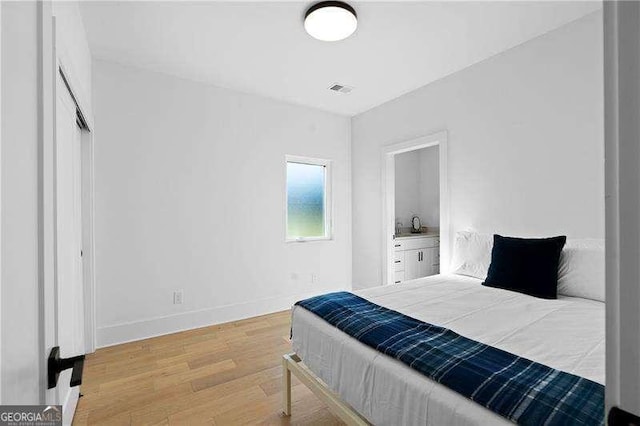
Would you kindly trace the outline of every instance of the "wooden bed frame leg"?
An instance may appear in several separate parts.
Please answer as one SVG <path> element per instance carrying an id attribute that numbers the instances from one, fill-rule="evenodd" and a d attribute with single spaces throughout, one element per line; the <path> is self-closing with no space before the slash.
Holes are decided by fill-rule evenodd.
<path id="1" fill-rule="evenodd" d="M 291 374 L 295 375 L 297 379 L 316 395 L 320 400 L 324 402 L 333 413 L 349 426 L 370 426 L 371 424 L 362 416 L 351 407 L 340 399 L 339 395 L 333 392 L 310 370 L 304 364 L 298 355 L 293 353 L 283 355 L 283 368 L 282 372 L 283 412 L 285 416 L 291 416 Z"/>
<path id="2" fill-rule="evenodd" d="M 282 363 L 283 367 L 282 374 L 283 409 L 283 413 L 286 417 L 291 415 L 291 372 L 288 367 L 288 361 L 287 357 L 283 357 Z"/>

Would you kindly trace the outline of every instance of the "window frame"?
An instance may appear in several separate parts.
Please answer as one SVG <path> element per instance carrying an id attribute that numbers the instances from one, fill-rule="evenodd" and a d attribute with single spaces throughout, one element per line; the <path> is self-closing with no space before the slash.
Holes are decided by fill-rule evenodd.
<path id="1" fill-rule="evenodd" d="M 285 195 L 284 200 L 285 214 L 284 231 L 286 243 L 325 241 L 333 241 L 333 210 L 332 187 L 332 160 L 300 156 L 290 155 L 285 155 Z M 321 166 L 325 167 L 324 193 L 324 235 L 320 237 L 304 237 L 290 238 L 288 234 L 288 185 L 287 166 L 289 162 L 310 165 Z"/>

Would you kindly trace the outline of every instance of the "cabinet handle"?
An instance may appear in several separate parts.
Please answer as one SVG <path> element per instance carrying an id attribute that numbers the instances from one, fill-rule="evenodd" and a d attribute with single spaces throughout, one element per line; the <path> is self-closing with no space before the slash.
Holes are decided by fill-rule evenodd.
<path id="1" fill-rule="evenodd" d="M 397 263 L 395 264 L 400 263 L 402 262 L 399 260 L 395 260 L 394 263 Z"/>
<path id="2" fill-rule="evenodd" d="M 401 244 L 395 244 L 394 247 L 401 247 Z"/>
<path id="3" fill-rule="evenodd" d="M 402 282 L 400 281 L 395 281 L 396 284 Z"/>

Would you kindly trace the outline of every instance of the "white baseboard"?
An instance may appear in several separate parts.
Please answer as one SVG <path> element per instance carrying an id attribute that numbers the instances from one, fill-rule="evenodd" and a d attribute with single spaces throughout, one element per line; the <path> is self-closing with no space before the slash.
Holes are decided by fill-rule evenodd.
<path id="1" fill-rule="evenodd" d="M 298 294 L 282 296 L 194 311 L 103 327 L 99 327 L 96 334 L 97 346 L 99 348 L 192 329 L 233 321 L 285 310 L 290 308 L 297 301 L 316 295 L 334 291 L 349 290 L 344 288 L 336 288 Z"/>

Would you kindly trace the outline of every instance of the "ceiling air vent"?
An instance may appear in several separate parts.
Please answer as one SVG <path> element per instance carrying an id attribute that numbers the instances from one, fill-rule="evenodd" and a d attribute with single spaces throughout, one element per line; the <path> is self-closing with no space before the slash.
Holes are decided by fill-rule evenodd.
<path id="1" fill-rule="evenodd" d="M 343 94 L 347 94 L 351 92 L 353 89 L 353 87 L 336 83 L 329 87 L 329 90 L 339 93 Z"/>

